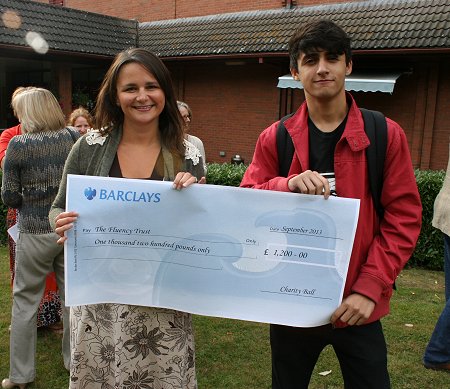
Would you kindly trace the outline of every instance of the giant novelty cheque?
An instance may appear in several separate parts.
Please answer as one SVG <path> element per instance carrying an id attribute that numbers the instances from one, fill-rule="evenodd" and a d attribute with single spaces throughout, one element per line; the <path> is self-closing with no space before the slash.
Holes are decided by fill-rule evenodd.
<path id="1" fill-rule="evenodd" d="M 117 303 L 169 308 L 196 314 L 303 327 L 325 325 L 341 301 L 358 218 L 359 200 L 298 194 L 210 185 L 193 185 L 180 191 L 174 190 L 170 182 L 68 175 L 66 209 L 78 212 L 79 216 L 65 243 L 66 305 L 79 305 L 101 303 Z"/>

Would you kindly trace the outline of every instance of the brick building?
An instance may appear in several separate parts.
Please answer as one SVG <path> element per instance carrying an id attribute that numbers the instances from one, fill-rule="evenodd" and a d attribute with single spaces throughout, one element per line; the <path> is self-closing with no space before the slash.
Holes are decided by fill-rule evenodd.
<path id="1" fill-rule="evenodd" d="M 0 0 L 0 13 L 15 6 L 23 11 L 34 5 L 42 14 L 51 16 L 52 22 L 43 18 L 33 27 L 44 35 L 50 46 L 49 51 L 40 57 L 18 40 L 12 43 L 0 35 L 0 50 L 7 48 L 7 59 L 0 59 L 0 79 L 11 80 L 8 74 L 27 57 L 27 66 L 34 66 L 43 59 L 49 63 L 49 77 L 57 88 L 64 107 L 69 107 L 73 98 L 81 87 L 90 83 L 87 94 L 94 95 L 95 85 L 114 54 L 126 47 L 137 46 L 148 48 L 160 56 L 172 72 L 179 98 L 189 103 L 193 111 L 192 132 L 204 140 L 208 162 L 228 162 L 233 155 L 239 154 L 249 163 L 259 132 L 283 115 L 295 109 L 304 98 L 299 88 L 276 88 L 280 77 L 288 74 L 287 42 L 294 28 L 308 19 L 321 17 L 333 19 L 351 35 L 354 52 L 354 74 L 361 77 L 361 81 L 349 80 L 349 87 L 360 106 L 379 110 L 400 123 L 407 134 L 414 166 L 423 169 L 444 169 L 447 161 L 450 125 L 446 118 L 450 96 L 450 4 L 445 0 L 403 0 L 352 2 L 324 1 L 223 1 L 219 2 L 187 0 L 163 1 L 131 0 L 127 2 L 108 0 L 85 1 L 81 0 Z M 3 112 L 8 97 L 2 90 L 0 99 Z M 9 89 L 15 84 L 9 80 Z M 91 77 L 84 82 L 83 76 Z M 390 86 L 392 93 L 385 92 Z"/>

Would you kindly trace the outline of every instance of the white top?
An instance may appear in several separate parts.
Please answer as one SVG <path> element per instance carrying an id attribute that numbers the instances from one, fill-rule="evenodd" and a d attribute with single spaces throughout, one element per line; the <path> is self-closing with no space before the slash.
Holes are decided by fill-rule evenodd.
<path id="1" fill-rule="evenodd" d="M 188 134 L 187 136 L 187 140 L 191 143 L 197 147 L 200 152 L 202 156 L 204 167 L 204 171 L 206 176 L 207 169 L 206 162 L 206 158 L 204 146 L 202 141 L 198 137 Z"/>

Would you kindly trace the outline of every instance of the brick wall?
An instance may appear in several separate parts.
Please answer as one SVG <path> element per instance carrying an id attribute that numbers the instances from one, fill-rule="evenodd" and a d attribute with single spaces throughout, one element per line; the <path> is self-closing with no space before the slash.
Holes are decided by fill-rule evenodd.
<path id="1" fill-rule="evenodd" d="M 450 108 L 450 75 L 448 71 L 450 68 L 450 60 L 443 61 L 439 64 L 437 101 L 435 113 L 433 120 L 433 132 L 431 140 L 430 152 L 431 156 L 429 169 L 446 169 L 447 163 L 449 156 L 450 128 L 449 112 Z"/>
<path id="2" fill-rule="evenodd" d="M 287 73 L 287 60 L 280 59 L 260 64 L 256 62 L 239 66 L 227 66 L 224 61 L 210 61 L 203 64 L 167 62 L 177 86 L 179 99 L 186 101 L 193 110 L 191 133 L 198 136 L 204 141 L 208 162 L 229 162 L 234 153 L 244 157 L 246 163 L 251 161 L 256 141 L 261 131 L 279 118 L 280 90 L 276 87 L 279 76 Z M 450 77 L 444 69 L 450 67 L 448 61 L 441 61 L 438 67 L 437 91 L 433 92 L 430 83 L 434 79 L 430 76 L 436 71 L 436 67 L 417 64 L 412 74 L 404 74 L 398 79 L 393 94 L 381 93 L 351 92 L 359 106 L 380 111 L 400 124 L 405 131 L 415 168 L 428 169 L 443 169 L 447 166 L 450 124 L 446 117 L 450 95 Z M 296 89 L 291 92 L 294 111 L 304 101 L 303 90 Z M 434 93 L 435 107 L 429 106 L 434 97 L 429 94 Z M 219 155 L 220 150 L 226 152 L 225 158 Z"/>
<path id="3" fill-rule="evenodd" d="M 127 1 L 117 0 L 98 0 L 94 1 L 78 0 L 66 0 L 65 5 L 66 7 L 78 9 L 126 19 L 135 19 L 141 22 L 166 19 L 171 19 L 175 18 L 175 9 L 174 5 L 175 1 L 165 0 L 131 0 Z"/>
<path id="4" fill-rule="evenodd" d="M 224 13 L 259 10 L 273 9 L 282 7 L 281 0 L 240 1 L 230 0 L 213 1 L 203 0 L 197 1 L 193 0 L 178 0 L 176 3 L 176 18 L 210 15 Z"/>
<path id="5" fill-rule="evenodd" d="M 52 72 L 53 82 L 57 89 L 59 97 L 59 101 L 62 109 L 66 117 L 68 117 L 72 109 L 71 102 L 72 104 L 72 78 L 71 65 L 66 63 L 54 62 L 52 64 Z"/>
<path id="6" fill-rule="evenodd" d="M 77 9 L 123 18 L 132 19 L 136 19 L 141 22 L 209 15 L 224 13 L 260 10 L 282 8 L 284 3 L 282 0 L 250 0 L 246 1 L 226 0 L 217 1 L 205 0 L 131 0 L 127 1 L 119 0 L 97 0 L 93 1 L 81 0 L 64 0 L 64 6 Z M 298 6 L 306 6 L 329 3 L 344 2 L 348 0 L 309 0 L 301 1 L 297 0 Z M 49 0 L 33 0 L 44 3 L 49 3 Z"/>
<path id="7" fill-rule="evenodd" d="M 230 162 L 231 157 L 236 154 L 242 155 L 246 162 L 250 162 L 258 135 L 265 128 L 278 118 L 278 109 L 279 91 L 276 87 L 278 77 L 282 72 L 279 65 L 259 64 L 254 60 L 251 64 L 230 66 L 221 61 L 211 61 L 207 64 L 188 64 L 184 66 L 180 64 L 167 63 L 178 87 L 178 97 L 189 104 L 193 112 L 193 119 L 191 125 L 191 133 L 201 138 L 204 142 L 208 162 Z M 220 150 L 226 153 L 225 157 L 219 156 Z"/>

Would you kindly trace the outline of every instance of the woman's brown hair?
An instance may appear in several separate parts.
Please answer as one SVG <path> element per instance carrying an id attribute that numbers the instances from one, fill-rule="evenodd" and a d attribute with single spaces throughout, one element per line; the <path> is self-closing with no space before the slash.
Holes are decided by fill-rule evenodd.
<path id="1" fill-rule="evenodd" d="M 183 124 L 182 119 L 178 109 L 171 77 L 169 71 L 160 59 L 155 55 L 149 51 L 141 48 L 130 48 L 118 54 L 107 72 L 103 81 L 96 101 L 95 118 L 95 128 L 98 128 L 104 134 L 110 132 L 115 126 L 123 124 L 124 119 L 124 115 L 121 109 L 117 104 L 117 82 L 120 70 L 125 64 L 132 63 L 138 63 L 154 76 L 165 95 L 165 106 L 159 117 L 159 124 L 160 138 L 163 145 L 172 152 L 177 152 L 180 156 L 184 156 L 183 135 L 184 137 Z"/>

